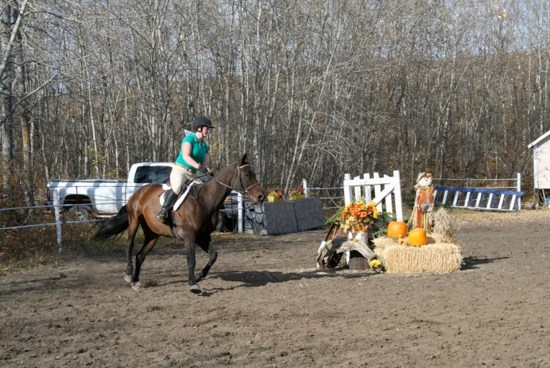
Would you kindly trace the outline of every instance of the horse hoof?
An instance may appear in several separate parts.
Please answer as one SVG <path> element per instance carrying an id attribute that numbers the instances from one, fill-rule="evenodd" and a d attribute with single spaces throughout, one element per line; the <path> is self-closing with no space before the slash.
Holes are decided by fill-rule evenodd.
<path id="1" fill-rule="evenodd" d="M 141 286 L 140 282 L 135 282 L 137 283 L 132 283 L 131 287 L 132 287 L 133 290 L 138 291 L 140 290 Z"/>
<path id="2" fill-rule="evenodd" d="M 132 275 L 126 275 L 125 273 L 124 277 L 124 281 L 127 281 L 125 282 L 130 283 L 132 280 Z"/>
<path id="3" fill-rule="evenodd" d="M 190 286 L 190 291 L 195 294 L 200 294 L 201 292 L 201 290 L 198 284 L 193 284 L 195 285 Z"/>

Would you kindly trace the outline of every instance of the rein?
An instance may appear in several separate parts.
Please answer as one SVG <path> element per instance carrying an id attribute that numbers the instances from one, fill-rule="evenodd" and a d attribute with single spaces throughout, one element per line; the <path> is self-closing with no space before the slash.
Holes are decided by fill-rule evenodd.
<path id="1" fill-rule="evenodd" d="M 218 180 L 214 179 L 217 183 L 232 190 L 233 190 L 242 195 L 246 195 L 250 189 L 254 187 L 255 186 L 260 186 L 257 182 L 245 188 L 242 182 L 241 173 L 241 169 L 245 167 L 250 166 L 250 164 L 243 164 L 245 165 L 237 166 L 237 173 L 234 175 L 238 177 L 241 188 L 241 190 L 239 190 L 231 186 L 221 182 Z"/>

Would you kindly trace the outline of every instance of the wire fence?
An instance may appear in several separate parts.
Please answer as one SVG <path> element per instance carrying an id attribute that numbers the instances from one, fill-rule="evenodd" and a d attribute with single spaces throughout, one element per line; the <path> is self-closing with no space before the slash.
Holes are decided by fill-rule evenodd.
<path id="1" fill-rule="evenodd" d="M 471 188 L 482 188 L 499 189 L 503 190 L 510 189 L 521 191 L 521 175 L 522 174 L 518 173 L 515 178 L 468 178 L 433 178 L 433 182 L 442 185 L 446 184 L 460 187 Z"/>
<path id="2" fill-rule="evenodd" d="M 63 226 L 68 225 L 99 222 L 102 218 L 88 217 L 86 212 L 79 211 L 79 207 L 85 207 L 89 208 L 90 204 L 62 204 L 57 194 L 53 193 L 53 204 L 28 207 L 24 206 L 18 207 L 0 208 L 0 218 L 12 219 L 17 216 L 3 216 L 4 213 L 17 212 L 24 213 L 39 210 L 53 213 L 51 222 L 15 224 L 10 220 L 0 227 L 0 231 L 8 231 L 18 229 L 29 229 L 39 227 L 54 227 L 56 232 L 56 240 L 59 252 L 63 252 Z M 344 192 L 343 187 L 320 187 L 308 184 L 307 180 L 303 180 L 304 193 L 306 197 L 320 197 L 323 211 L 334 211 L 344 205 Z M 434 178 L 434 183 L 452 183 L 456 185 L 479 188 L 515 189 L 519 191 L 521 187 L 521 178 L 519 173 L 517 178 L 489 179 L 478 179 L 470 178 L 462 179 Z M 225 206 L 221 211 L 225 216 L 234 220 L 237 224 L 231 231 L 244 232 L 244 212 L 246 205 L 246 200 L 239 194 L 234 192 L 226 199 Z M 124 204 L 118 203 L 119 209 Z"/>
<path id="3" fill-rule="evenodd" d="M 5 223 L 0 228 L 0 232 L 21 229 L 27 229 L 41 227 L 55 227 L 56 241 L 58 248 L 58 252 L 63 252 L 63 227 L 67 225 L 95 223 L 116 214 L 102 215 L 93 214 L 90 203 L 73 204 L 75 203 L 61 204 L 58 191 L 52 191 L 53 204 L 44 205 L 0 208 L 0 219 L 6 218 Z M 242 225 L 245 221 L 241 218 L 244 206 L 244 201 L 241 194 L 234 192 L 224 201 L 225 207 L 219 211 L 226 216 L 235 219 L 237 224 L 233 231 L 244 232 Z M 30 219 L 22 220 L 17 218 L 18 213 L 28 213 L 32 211 L 43 211 L 48 213 L 52 218 L 52 222 L 48 222 L 13 224 L 17 222 L 26 222 Z M 126 202 L 115 201 L 108 203 L 104 201 L 103 204 L 112 204 L 114 208 L 121 208 Z M 44 216 L 35 216 L 39 219 L 44 219 Z M 14 212 L 16 215 L 9 215 Z"/>

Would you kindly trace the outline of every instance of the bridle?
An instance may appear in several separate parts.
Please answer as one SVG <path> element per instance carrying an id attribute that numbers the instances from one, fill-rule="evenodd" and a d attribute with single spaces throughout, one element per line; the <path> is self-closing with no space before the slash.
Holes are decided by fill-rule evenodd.
<path id="1" fill-rule="evenodd" d="M 242 195 L 247 195 L 250 189 L 254 187 L 255 186 L 259 186 L 259 182 L 258 184 L 257 182 L 245 188 L 243 182 L 241 173 L 241 169 L 245 167 L 250 167 L 250 164 L 243 164 L 245 165 L 237 166 L 237 172 L 234 177 L 238 177 L 241 190 L 221 182 L 218 180 L 214 179 L 217 183 L 234 191 Z"/>

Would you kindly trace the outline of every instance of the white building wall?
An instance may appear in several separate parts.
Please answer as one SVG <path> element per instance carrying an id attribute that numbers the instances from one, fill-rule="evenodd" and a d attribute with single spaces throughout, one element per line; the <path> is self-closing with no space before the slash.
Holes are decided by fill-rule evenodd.
<path id="1" fill-rule="evenodd" d="M 535 189 L 550 189 L 550 137 L 541 142 L 536 146 L 534 148 L 534 173 Z"/>

